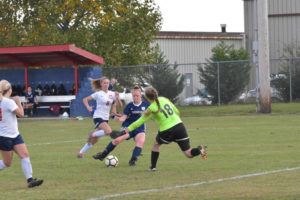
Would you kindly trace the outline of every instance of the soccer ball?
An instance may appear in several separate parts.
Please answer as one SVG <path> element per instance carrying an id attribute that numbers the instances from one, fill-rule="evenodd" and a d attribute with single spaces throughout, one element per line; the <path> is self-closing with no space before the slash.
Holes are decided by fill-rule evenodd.
<path id="1" fill-rule="evenodd" d="M 106 157 L 105 162 L 106 166 L 109 167 L 114 167 L 118 166 L 118 164 L 119 162 L 117 157 L 113 155 L 110 155 Z"/>

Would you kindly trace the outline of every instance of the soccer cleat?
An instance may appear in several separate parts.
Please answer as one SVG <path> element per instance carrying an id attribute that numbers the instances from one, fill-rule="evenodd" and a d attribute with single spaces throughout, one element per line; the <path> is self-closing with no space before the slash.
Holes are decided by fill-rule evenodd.
<path id="1" fill-rule="evenodd" d="M 97 153 L 98 154 L 91 156 L 95 159 L 99 159 L 97 160 L 103 161 L 107 155 L 108 154 L 104 152 L 101 152 Z"/>
<path id="2" fill-rule="evenodd" d="M 94 137 L 92 136 L 93 132 L 89 132 L 87 143 L 90 145 L 92 144 L 92 141 Z"/>
<path id="3" fill-rule="evenodd" d="M 127 133 L 123 130 L 122 131 L 118 131 L 114 130 L 110 133 L 110 137 L 113 139 L 114 139 L 123 135 Z"/>
<path id="4" fill-rule="evenodd" d="M 77 154 L 77 158 L 84 158 L 84 154 L 79 152 Z"/>
<path id="5" fill-rule="evenodd" d="M 198 146 L 199 151 L 200 149 L 200 153 L 203 159 L 206 160 L 207 160 L 207 149 L 206 151 L 207 147 L 207 146 L 202 147 L 201 144 L 200 146 Z"/>
<path id="6" fill-rule="evenodd" d="M 129 163 L 129 166 L 136 166 L 135 162 L 137 161 L 137 158 L 133 158 L 129 161 L 128 165 Z"/>
<path id="7" fill-rule="evenodd" d="M 148 171 L 153 172 L 157 171 L 156 170 L 156 168 L 149 167 L 148 170 Z"/>
<path id="8" fill-rule="evenodd" d="M 43 182 L 43 180 L 41 179 L 34 179 L 30 178 L 27 180 L 28 184 L 28 188 L 30 188 L 38 186 L 42 184 Z"/>

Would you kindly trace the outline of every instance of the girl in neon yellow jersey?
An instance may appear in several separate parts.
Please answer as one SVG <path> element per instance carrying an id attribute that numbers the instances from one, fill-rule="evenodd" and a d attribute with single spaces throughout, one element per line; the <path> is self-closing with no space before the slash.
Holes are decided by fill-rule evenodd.
<path id="1" fill-rule="evenodd" d="M 179 116 L 179 111 L 170 100 L 164 97 L 158 97 L 157 90 L 151 87 L 145 88 L 145 96 L 148 102 L 151 104 L 143 115 L 136 121 L 129 126 L 125 131 L 127 133 L 131 132 L 147 121 L 152 118 L 155 120 L 159 127 L 158 134 L 155 141 L 153 145 L 151 156 L 151 166 L 148 171 L 156 171 L 156 165 L 159 155 L 159 149 L 161 144 L 168 144 L 172 142 L 176 142 L 179 146 L 186 157 L 191 158 L 196 156 L 201 155 L 204 160 L 208 159 L 207 158 L 206 147 L 201 146 L 201 145 L 195 148 L 191 148 L 189 138 L 187 134 L 186 130 Z M 118 142 L 118 138 L 115 138 L 116 142 Z"/>

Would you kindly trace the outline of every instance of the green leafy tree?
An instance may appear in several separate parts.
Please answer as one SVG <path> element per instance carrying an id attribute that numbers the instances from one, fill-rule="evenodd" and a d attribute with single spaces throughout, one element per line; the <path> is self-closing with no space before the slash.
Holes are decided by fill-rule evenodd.
<path id="1" fill-rule="evenodd" d="M 153 49 L 150 45 L 160 28 L 161 24 L 161 15 L 153 0 L 129 0 L 58 0 L 41 1 L 31 0 L 2 0 L 0 3 L 0 46 L 21 46 L 40 45 L 63 44 L 74 44 L 79 47 L 91 52 L 104 58 L 106 66 L 134 65 L 148 63 L 153 55 Z"/>
<path id="2" fill-rule="evenodd" d="M 234 48 L 234 45 L 226 45 L 224 41 L 221 41 L 217 46 L 212 49 L 212 57 L 209 59 L 207 59 L 208 64 L 204 65 L 204 67 L 200 66 L 198 68 L 200 78 L 200 82 L 205 86 L 206 90 L 212 97 L 212 103 L 214 104 L 218 103 L 218 77 L 217 66 L 216 62 L 221 61 L 227 61 L 248 60 L 249 56 L 247 52 L 242 48 L 238 49 L 238 50 Z M 232 101 L 236 99 L 242 92 L 248 83 L 249 81 L 249 72 L 251 67 L 248 62 L 236 62 L 238 63 L 231 62 L 226 63 L 219 63 L 220 85 L 220 99 L 222 104 L 227 104 Z"/>
<path id="3" fill-rule="evenodd" d="M 184 87 L 184 82 L 185 78 L 182 74 L 178 73 L 176 64 L 174 67 L 173 67 L 168 64 L 169 61 L 165 59 L 165 57 L 163 53 L 159 51 L 158 50 L 156 57 L 156 66 L 151 67 L 150 77 L 150 82 L 154 88 L 156 88 L 159 94 L 160 95 L 168 98 L 173 102 L 175 103 L 178 99 L 178 95 L 183 91 Z"/>
<path id="4" fill-rule="evenodd" d="M 285 53 L 282 57 L 287 59 L 286 62 L 282 62 L 282 64 L 279 71 L 279 74 L 275 75 L 273 75 L 271 85 L 272 87 L 276 88 L 279 93 L 279 94 L 283 100 L 287 102 L 290 101 L 290 77 L 291 77 L 292 83 L 291 87 L 292 89 L 292 99 L 296 99 L 299 100 L 300 98 L 300 61 L 296 59 L 294 60 L 289 61 L 289 59 L 287 58 L 300 57 L 300 46 L 294 45 L 288 45 L 284 50 Z M 291 65 L 291 75 L 290 74 L 290 63 Z"/>

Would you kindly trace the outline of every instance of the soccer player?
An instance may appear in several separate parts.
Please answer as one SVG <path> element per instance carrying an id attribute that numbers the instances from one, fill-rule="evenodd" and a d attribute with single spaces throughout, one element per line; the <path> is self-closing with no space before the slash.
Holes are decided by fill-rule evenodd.
<path id="1" fill-rule="evenodd" d="M 28 186 L 30 188 L 41 185 L 44 181 L 41 179 L 32 179 L 32 167 L 29 156 L 29 153 L 22 137 L 19 133 L 17 119 L 16 114 L 19 118 L 24 116 L 24 112 L 19 96 L 16 96 L 11 99 L 10 98 L 12 92 L 11 85 L 7 80 L 1 80 L 0 83 L 0 151 L 2 159 L 0 162 L 0 171 L 6 168 L 11 166 L 14 152 L 21 158 L 21 166 L 27 180 Z"/>
<path id="2" fill-rule="evenodd" d="M 33 114 L 33 109 L 37 104 L 38 106 L 38 102 L 35 92 L 33 92 L 31 87 L 29 86 L 28 85 L 27 92 L 25 94 L 26 103 L 24 104 L 25 114 L 30 115 L 28 116 L 32 116 Z"/>
<path id="3" fill-rule="evenodd" d="M 159 155 L 160 149 L 160 145 L 164 144 L 168 144 L 172 142 L 176 142 L 179 146 L 186 157 L 191 158 L 196 156 L 201 155 L 204 160 L 208 159 L 207 158 L 206 147 L 201 146 L 201 145 L 195 148 L 191 148 L 189 138 L 185 128 L 179 116 L 179 111 L 170 100 L 164 97 L 158 97 L 158 93 L 157 90 L 151 87 L 145 88 L 145 96 L 146 100 L 150 103 L 150 105 L 143 115 L 140 118 L 125 129 L 125 132 L 128 133 L 134 130 L 147 121 L 152 118 L 155 120 L 159 127 L 158 134 L 152 148 L 151 159 L 151 167 L 147 170 L 152 171 L 156 171 L 156 166 Z"/>
<path id="4" fill-rule="evenodd" d="M 138 157 L 141 153 L 145 139 L 146 135 L 145 134 L 145 125 L 143 124 L 133 131 L 119 137 L 118 137 L 108 144 L 104 151 L 97 154 L 93 156 L 94 159 L 98 159 L 102 161 L 115 147 L 123 141 L 125 140 L 129 140 L 130 138 L 134 138 L 136 145 L 134 149 L 133 148 L 132 156 L 129 162 L 129 166 L 136 166 L 135 162 L 137 161 Z M 125 108 L 122 115 L 120 117 L 115 115 L 114 120 L 123 122 L 122 125 L 122 130 L 124 130 L 131 124 L 135 121 L 140 118 L 143 113 L 148 108 L 149 104 L 148 102 L 142 101 L 142 96 L 141 89 L 137 86 L 135 86 L 131 91 L 133 99 L 133 102 L 130 102 Z"/>
<path id="5" fill-rule="evenodd" d="M 90 96 L 83 98 L 83 102 L 89 112 L 93 112 L 93 107 L 89 106 L 89 101 L 96 100 L 97 105 L 95 110 L 93 116 L 95 127 L 95 131 L 89 133 L 88 140 L 84 146 L 77 154 L 77 158 L 84 158 L 84 153 L 88 151 L 98 140 L 102 136 L 109 135 L 112 131 L 108 123 L 110 112 L 112 109 L 112 113 L 116 114 L 116 106 L 115 101 L 122 108 L 122 102 L 120 101 L 118 92 L 115 92 L 108 90 L 109 84 L 109 80 L 105 77 L 99 79 L 90 79 L 92 88 L 95 92 Z"/>

